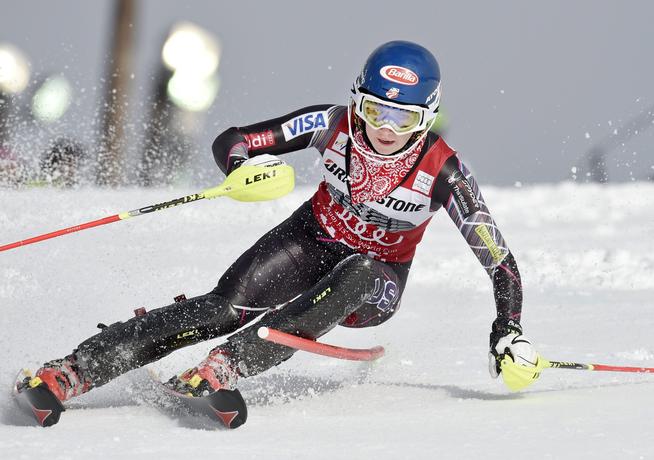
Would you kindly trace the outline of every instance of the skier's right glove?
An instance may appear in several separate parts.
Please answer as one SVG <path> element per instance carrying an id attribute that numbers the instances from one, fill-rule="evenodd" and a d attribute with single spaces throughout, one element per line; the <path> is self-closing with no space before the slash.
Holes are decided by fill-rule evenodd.
<path id="1" fill-rule="evenodd" d="M 230 169 L 230 173 L 236 169 L 242 166 L 255 166 L 270 167 L 279 165 L 286 164 L 283 160 L 276 156 L 268 154 L 264 154 L 246 159 L 240 158 L 235 160 L 232 167 Z"/>
<path id="2" fill-rule="evenodd" d="M 490 336 L 489 371 L 492 377 L 496 378 L 501 374 L 505 383 L 510 390 L 517 391 L 523 389 L 536 381 L 544 367 L 544 361 L 538 354 L 528 338 L 522 335 L 522 328 L 518 322 L 504 318 L 497 318 L 493 323 Z"/>
<path id="3" fill-rule="evenodd" d="M 262 155 L 258 155 L 255 157 L 250 158 L 246 158 L 238 157 L 233 160 L 229 168 L 228 175 L 230 174 L 242 166 L 262 166 L 264 167 L 282 165 L 287 163 L 280 158 L 269 154 L 265 153 Z"/>

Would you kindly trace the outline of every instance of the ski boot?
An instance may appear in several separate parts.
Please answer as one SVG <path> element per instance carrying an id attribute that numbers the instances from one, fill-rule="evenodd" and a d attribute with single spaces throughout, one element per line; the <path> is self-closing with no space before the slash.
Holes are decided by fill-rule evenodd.
<path id="1" fill-rule="evenodd" d="M 226 356 L 219 350 L 214 350 L 196 367 L 186 370 L 182 374 L 175 376 L 168 380 L 165 385 L 172 390 L 181 394 L 192 397 L 204 397 L 218 390 L 234 390 L 238 379 L 238 375 L 229 362 Z"/>
<path id="2" fill-rule="evenodd" d="M 92 387 L 91 382 L 82 376 L 73 358 L 69 356 L 67 358 L 51 361 L 38 370 L 35 377 L 28 370 L 24 370 L 18 375 L 14 390 L 15 401 L 24 412 L 32 414 L 39 425 L 46 427 L 56 424 L 59 420 L 61 413 L 66 410 L 61 402 L 86 392 Z"/>
<path id="3" fill-rule="evenodd" d="M 46 363 L 38 370 L 33 380 L 37 380 L 45 383 L 50 391 L 62 402 L 87 392 L 92 386 L 91 382 L 85 378 L 72 357 L 72 355 L 62 359 L 53 360 Z M 29 386 L 34 386 L 32 382 Z"/>

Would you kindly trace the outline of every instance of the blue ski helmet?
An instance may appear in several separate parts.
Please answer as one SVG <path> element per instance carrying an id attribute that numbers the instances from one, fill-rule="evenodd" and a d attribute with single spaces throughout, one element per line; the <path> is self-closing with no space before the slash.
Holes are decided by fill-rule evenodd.
<path id="1" fill-rule="evenodd" d="M 351 100 L 348 109 L 349 135 L 360 152 L 370 151 L 371 146 L 363 125 L 367 124 L 374 129 L 389 128 L 399 135 L 406 133 L 413 133 L 403 148 L 393 154 L 380 156 L 386 159 L 390 157 L 397 158 L 410 151 L 426 136 L 437 115 L 441 95 L 440 74 L 439 66 L 434 56 L 424 47 L 408 41 L 391 41 L 380 46 L 371 53 L 353 86 Z M 370 153 L 373 158 L 380 155 Z M 362 137 L 355 134 L 363 133 Z"/>
<path id="2" fill-rule="evenodd" d="M 425 48 L 417 44 L 406 41 L 391 41 L 380 46 L 369 56 L 355 84 L 355 89 L 395 103 L 421 106 L 427 108 L 435 115 L 438 109 L 441 94 L 440 87 L 441 78 L 439 65 L 435 57 Z"/>

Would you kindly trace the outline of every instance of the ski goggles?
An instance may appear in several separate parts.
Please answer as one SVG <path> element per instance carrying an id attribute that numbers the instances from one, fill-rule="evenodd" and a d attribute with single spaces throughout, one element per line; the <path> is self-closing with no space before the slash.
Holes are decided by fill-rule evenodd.
<path id="1" fill-rule="evenodd" d="M 383 100 L 368 94 L 356 92 L 353 98 L 356 105 L 355 112 L 358 116 L 375 129 L 379 129 L 383 127 L 389 128 L 397 134 L 402 134 L 424 130 L 433 117 L 429 117 L 429 110 L 420 106 L 398 104 Z"/>

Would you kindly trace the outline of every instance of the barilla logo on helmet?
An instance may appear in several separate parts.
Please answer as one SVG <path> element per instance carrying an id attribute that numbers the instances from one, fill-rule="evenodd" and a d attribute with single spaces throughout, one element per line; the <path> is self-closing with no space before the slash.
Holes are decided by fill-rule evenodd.
<path id="1" fill-rule="evenodd" d="M 417 74 L 411 70 L 407 68 L 400 66 L 388 65 L 390 66 L 385 66 L 380 69 L 381 76 L 388 80 L 392 82 L 401 84 L 406 85 L 415 85 L 419 82 L 419 78 Z"/>

